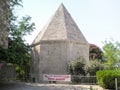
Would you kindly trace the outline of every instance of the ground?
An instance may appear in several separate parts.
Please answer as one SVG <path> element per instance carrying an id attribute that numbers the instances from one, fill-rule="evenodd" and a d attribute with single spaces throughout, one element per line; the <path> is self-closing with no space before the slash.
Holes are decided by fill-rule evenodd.
<path id="1" fill-rule="evenodd" d="M 90 90 L 90 85 L 77 85 L 63 84 L 44 84 L 30 83 L 6 83 L 4 84 L 0 84 L 0 90 Z M 91 85 L 95 88 L 97 88 L 94 90 L 103 90 L 98 86 Z"/>

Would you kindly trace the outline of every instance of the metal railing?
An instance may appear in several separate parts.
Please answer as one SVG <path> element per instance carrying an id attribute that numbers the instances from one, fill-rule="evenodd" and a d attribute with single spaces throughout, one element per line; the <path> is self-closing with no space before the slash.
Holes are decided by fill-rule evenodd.
<path id="1" fill-rule="evenodd" d="M 87 84 L 97 84 L 96 76 L 82 76 L 76 75 L 72 75 L 71 78 L 72 82 L 74 83 Z"/>

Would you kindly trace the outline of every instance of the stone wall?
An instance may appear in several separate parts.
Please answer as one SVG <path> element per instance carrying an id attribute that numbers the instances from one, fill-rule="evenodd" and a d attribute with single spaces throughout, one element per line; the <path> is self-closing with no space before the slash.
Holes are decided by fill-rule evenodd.
<path id="1" fill-rule="evenodd" d="M 15 81 L 16 74 L 15 67 L 12 65 L 5 63 L 0 63 L 1 64 L 3 64 L 0 70 L 0 81 L 3 81 L 1 82 L 6 81 Z"/>
<path id="2" fill-rule="evenodd" d="M 78 59 L 78 58 L 83 59 L 83 63 L 87 63 L 89 60 L 89 44 L 85 43 L 82 43 L 74 41 L 70 41 L 69 43 L 68 41 L 68 45 L 67 56 L 68 60 L 71 60 L 69 61 L 70 63 L 72 59 L 73 60 Z"/>
<path id="3" fill-rule="evenodd" d="M 7 48 L 8 46 L 8 16 L 9 12 L 8 14 L 9 10 L 8 12 L 9 8 L 9 0 L 0 0 L 0 46 L 4 48 Z"/>
<path id="4" fill-rule="evenodd" d="M 42 74 L 69 74 L 68 69 L 68 65 L 71 61 L 81 57 L 84 58 L 84 63 L 85 63 L 88 61 L 89 57 L 89 46 L 86 44 L 82 44 L 78 42 L 74 42 L 65 40 L 61 41 L 63 40 L 59 41 L 49 41 L 41 42 L 40 44 L 33 47 L 32 48 L 32 62 L 31 77 L 35 78 L 36 82 L 42 82 L 43 80 L 42 76 L 44 75 Z"/>

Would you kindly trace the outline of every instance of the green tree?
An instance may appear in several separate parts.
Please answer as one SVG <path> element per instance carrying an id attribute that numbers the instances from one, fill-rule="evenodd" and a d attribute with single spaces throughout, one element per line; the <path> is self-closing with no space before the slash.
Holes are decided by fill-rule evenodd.
<path id="1" fill-rule="evenodd" d="M 113 69 L 118 66 L 119 66 L 120 62 L 120 43 L 118 42 L 109 41 L 105 41 L 104 43 L 103 50 L 103 56 L 106 62 L 105 63 L 108 69 Z"/>
<path id="2" fill-rule="evenodd" d="M 12 63 L 15 67 L 16 65 L 17 75 L 20 78 L 25 78 L 29 73 L 30 60 L 29 62 L 30 57 L 29 50 L 30 50 L 29 45 L 25 43 L 25 41 L 24 36 L 30 34 L 35 28 L 35 24 L 31 22 L 31 17 L 29 16 L 24 16 L 20 19 L 18 19 L 18 15 L 17 17 L 14 12 L 15 12 L 15 10 L 16 6 L 20 6 L 21 8 L 22 4 L 22 0 L 10 0 L 9 21 L 9 32 L 8 41 L 9 39 L 8 49 L 6 49 L 0 48 L 0 51 L 4 53 L 0 53 L 0 59 L 8 63 Z"/>
<path id="3" fill-rule="evenodd" d="M 10 5 L 11 5 L 10 9 L 9 28 L 10 26 L 9 39 L 8 53 L 7 53 L 9 56 L 7 60 L 9 60 L 7 61 L 16 65 L 17 75 L 18 78 L 23 78 L 23 79 L 27 77 L 29 74 L 30 61 L 28 60 L 30 60 L 30 56 L 29 52 L 30 48 L 29 48 L 28 44 L 25 43 L 24 36 L 29 34 L 35 29 L 34 25 L 36 24 L 32 23 L 31 22 L 31 17 L 29 16 L 24 16 L 20 19 L 19 20 L 17 15 L 16 17 L 14 13 L 15 11 L 15 7 L 18 6 L 22 6 L 22 0 L 11 0 Z"/>
<path id="4" fill-rule="evenodd" d="M 99 47 L 94 44 L 90 44 L 89 51 L 89 59 L 92 60 L 96 60 L 96 59 L 103 62 L 102 55 L 103 52 L 102 51 Z"/>

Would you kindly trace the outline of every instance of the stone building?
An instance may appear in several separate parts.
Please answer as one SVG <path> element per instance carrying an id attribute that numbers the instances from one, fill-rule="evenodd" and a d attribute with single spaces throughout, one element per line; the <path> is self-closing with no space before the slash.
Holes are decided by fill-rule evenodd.
<path id="1" fill-rule="evenodd" d="M 8 46 L 8 18 L 9 10 L 8 12 L 9 8 L 9 0 L 0 0 L 0 46 L 4 48 L 7 48 Z"/>
<path id="2" fill-rule="evenodd" d="M 32 55 L 31 64 L 31 76 L 35 81 L 36 82 L 42 82 L 43 80 L 43 74 L 55 74 L 64 75 L 68 74 L 67 66 L 71 61 L 81 57 L 84 58 L 84 63 L 86 63 L 89 59 L 89 45 L 87 41 L 78 27 L 67 10 L 66 9 L 62 3 L 59 8 L 57 10 L 54 15 L 49 22 L 37 36 L 34 40 L 31 46 L 31 57 Z"/>

